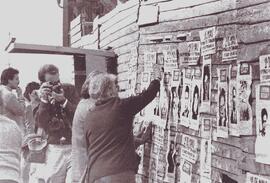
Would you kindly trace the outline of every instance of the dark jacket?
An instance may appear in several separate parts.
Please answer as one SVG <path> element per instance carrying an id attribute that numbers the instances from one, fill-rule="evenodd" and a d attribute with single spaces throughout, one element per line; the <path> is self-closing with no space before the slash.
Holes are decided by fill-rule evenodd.
<path id="1" fill-rule="evenodd" d="M 88 169 L 86 177 L 88 183 L 91 183 L 102 177 L 127 171 L 131 170 L 135 173 L 137 166 L 137 161 L 135 153 L 135 149 L 133 135 L 133 130 L 132 126 L 134 115 L 138 113 L 156 97 L 156 95 L 160 88 L 160 82 L 157 80 L 153 80 L 147 90 L 138 96 L 121 99 L 117 97 L 111 98 L 97 103 L 95 108 L 88 112 L 86 119 L 85 129 L 85 133 L 87 141 L 88 153 Z"/>
<path id="2" fill-rule="evenodd" d="M 61 109 L 63 114 L 62 118 L 65 125 L 65 126 L 60 128 L 57 130 L 51 130 L 51 121 L 55 114 L 55 113 L 51 104 L 49 103 L 40 102 L 39 106 L 34 110 L 34 114 L 36 121 L 36 127 L 44 129 L 44 130 L 48 136 L 48 143 L 51 144 L 59 144 L 62 137 L 66 139 L 64 143 L 67 144 L 71 144 L 71 129 L 74 113 L 79 100 L 79 97 L 74 86 L 70 84 L 62 84 L 62 89 L 63 87 L 65 97 L 68 101 L 66 105 L 66 106 Z"/>

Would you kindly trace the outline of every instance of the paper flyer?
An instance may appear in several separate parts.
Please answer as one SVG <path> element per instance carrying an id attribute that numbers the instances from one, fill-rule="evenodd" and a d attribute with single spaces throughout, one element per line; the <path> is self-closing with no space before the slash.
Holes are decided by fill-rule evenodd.
<path id="1" fill-rule="evenodd" d="M 230 69 L 229 84 L 229 135 L 235 136 L 239 136 L 240 135 L 239 130 L 239 124 L 237 118 L 238 109 L 237 106 L 238 106 L 237 99 L 237 79 L 236 81 L 237 76 L 237 72 L 238 68 L 237 65 L 231 65 Z"/>
<path id="2" fill-rule="evenodd" d="M 260 81 L 263 82 L 270 81 L 270 54 L 268 55 L 263 55 L 259 57 L 260 73 Z"/>
<path id="3" fill-rule="evenodd" d="M 211 140 L 201 139 L 200 157 L 200 175 L 201 183 L 204 183 L 211 182 L 211 145 Z"/>
<path id="4" fill-rule="evenodd" d="M 222 57 L 222 62 L 231 61 L 237 60 L 238 44 L 236 34 L 232 34 L 225 36 L 223 40 L 223 44 Z"/>
<path id="5" fill-rule="evenodd" d="M 163 50 L 164 58 L 164 70 L 165 72 L 170 71 L 171 71 L 178 68 L 177 52 L 177 49 L 172 49 L 164 51 Z"/>
<path id="6" fill-rule="evenodd" d="M 201 114 L 201 125 L 200 136 L 205 139 L 210 139 L 212 134 L 212 117 L 208 116 L 202 116 Z"/>
<path id="7" fill-rule="evenodd" d="M 218 68 L 218 103 L 217 108 L 218 106 L 217 113 L 217 137 L 229 138 L 228 137 L 228 95 L 228 85 L 227 81 L 228 75 L 228 68 L 224 68 L 226 67 L 222 68 Z"/>
<path id="8" fill-rule="evenodd" d="M 144 72 L 152 72 L 153 70 L 154 63 L 155 65 L 157 60 L 157 56 L 156 52 L 145 52 L 144 55 Z"/>
<path id="9" fill-rule="evenodd" d="M 256 134 L 257 136 L 255 146 L 256 162 L 267 164 L 270 164 L 270 152 L 268 147 L 270 147 L 270 123 L 269 119 L 270 109 L 270 84 L 269 82 L 267 83 L 263 83 L 256 86 L 256 101 L 257 99 L 256 106 Z"/>
<path id="10" fill-rule="evenodd" d="M 214 54 L 216 51 L 216 45 L 215 41 L 216 33 L 216 28 L 214 27 L 210 27 L 212 28 L 208 28 L 203 30 L 199 32 L 201 44 L 201 48 L 202 56 L 208 55 L 210 54 Z"/>
<path id="11" fill-rule="evenodd" d="M 189 56 L 188 55 L 187 63 L 183 62 L 183 64 L 192 65 L 197 65 L 200 57 L 200 41 L 191 41 L 193 42 L 189 42 L 187 43 Z"/>
<path id="12" fill-rule="evenodd" d="M 188 161 L 182 158 L 181 160 L 181 164 L 180 166 L 181 170 L 180 174 L 181 174 L 180 182 L 178 183 L 191 183 L 192 171 L 193 166 L 192 163 L 191 163 Z"/>
<path id="13" fill-rule="evenodd" d="M 238 115 L 237 121 L 239 122 L 239 126 L 240 132 L 239 130 L 240 135 L 252 135 L 252 108 L 250 102 L 249 104 L 249 100 L 251 93 L 252 73 L 251 67 L 249 64 L 245 63 L 241 63 L 238 67 L 239 68 L 237 74 L 238 74 L 237 79 L 237 98 L 237 102 L 238 106 L 237 108 L 239 111 L 237 117 Z"/>
<path id="14" fill-rule="evenodd" d="M 207 56 L 203 56 L 202 77 L 202 84 L 201 101 L 201 112 L 210 112 L 210 107 L 211 99 L 210 101 L 211 95 L 211 78 L 212 80 L 211 71 L 211 55 L 205 55 Z"/>
<path id="15" fill-rule="evenodd" d="M 184 134 L 182 136 L 182 144 L 181 153 L 181 157 L 187 160 L 192 163 L 196 163 L 196 162 L 198 158 L 198 142 L 197 138 Z"/>

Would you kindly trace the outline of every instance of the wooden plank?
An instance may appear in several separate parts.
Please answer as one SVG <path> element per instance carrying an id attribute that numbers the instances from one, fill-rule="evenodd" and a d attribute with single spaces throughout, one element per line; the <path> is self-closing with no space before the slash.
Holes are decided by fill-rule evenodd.
<path id="1" fill-rule="evenodd" d="M 251 61 L 258 60 L 259 58 L 260 51 L 270 43 L 270 41 L 266 41 L 268 42 L 261 42 L 249 44 L 245 45 L 246 44 L 241 44 L 239 45 L 238 54 L 238 61 Z"/>
<path id="2" fill-rule="evenodd" d="M 243 151 L 239 148 L 234 147 L 237 145 L 233 144 L 227 144 L 221 143 L 214 141 L 212 141 L 212 146 L 213 148 L 212 153 L 215 155 L 229 159 L 238 160 L 240 157 L 241 159 L 242 152 Z"/>
<path id="3" fill-rule="evenodd" d="M 224 12 L 226 11 L 235 9 L 236 5 L 236 0 L 219 0 L 221 1 L 211 2 L 213 3 L 204 4 L 190 8 L 176 10 L 174 11 L 160 12 L 159 21 L 160 22 L 166 21 L 179 20 L 195 17 L 203 16 L 220 13 L 220 12 Z"/>
<path id="4" fill-rule="evenodd" d="M 81 24 L 79 24 L 76 26 L 71 30 L 70 31 L 70 36 L 74 36 L 75 35 L 81 31 Z"/>
<path id="5" fill-rule="evenodd" d="M 78 15 L 77 17 L 73 19 L 70 23 L 70 30 L 71 30 L 77 25 L 81 23 L 81 15 Z"/>
<path id="6" fill-rule="evenodd" d="M 142 34 L 164 33 L 172 32 L 183 31 L 197 30 L 213 26 L 223 25 L 234 24 L 236 23 L 236 16 L 237 12 L 238 11 L 234 10 L 233 11 L 223 12 L 216 15 L 210 15 L 199 17 L 193 17 L 188 19 L 182 20 L 173 21 L 165 22 L 160 22 L 159 24 L 151 26 L 143 27 L 141 29 Z"/>
<path id="7" fill-rule="evenodd" d="M 138 41 L 133 41 L 135 42 L 128 43 L 127 45 L 120 47 L 114 49 L 114 52 L 119 56 L 127 54 L 130 54 L 130 48 L 138 45 Z"/>
<path id="8" fill-rule="evenodd" d="M 129 26 L 135 23 L 137 18 L 137 15 L 131 15 L 131 16 L 116 24 L 108 29 L 104 32 L 101 32 L 100 36 L 101 36 L 100 38 L 101 40 L 105 38 L 110 37 L 111 34 L 116 33 L 119 31 L 120 31 L 124 28 Z"/>
<path id="9" fill-rule="evenodd" d="M 191 8 L 195 6 L 201 6 L 199 5 L 215 2 L 220 0 L 200 0 L 194 1 L 178 0 L 172 0 L 174 1 L 169 1 L 161 3 L 159 3 L 160 10 L 161 12 L 170 11 L 181 9 L 187 8 Z"/>
<path id="10" fill-rule="evenodd" d="M 229 173 L 231 176 L 236 177 L 238 176 L 240 172 L 239 173 L 238 162 L 235 160 L 229 159 L 217 156 L 213 154 L 212 155 L 212 163 L 211 161 L 212 168 L 215 168 L 219 170 L 225 171 L 227 175 Z"/>
<path id="11" fill-rule="evenodd" d="M 139 11 L 138 24 L 139 26 L 146 25 L 154 24 L 158 23 L 158 19 L 159 7 L 156 5 L 148 5 L 146 6 L 140 6 Z M 145 16 L 146 15 L 148 16 Z"/>
<path id="12" fill-rule="evenodd" d="M 115 49 L 116 48 L 124 46 L 132 42 L 138 41 L 139 39 L 139 32 L 136 32 L 132 33 L 126 36 L 120 38 L 116 40 L 109 43 L 105 44 L 102 42 L 100 42 L 100 46 L 101 48 L 105 48 L 109 46 Z"/>
<path id="13" fill-rule="evenodd" d="M 102 37 L 103 38 L 100 38 L 102 43 L 105 44 L 105 45 L 110 43 L 116 40 L 122 38 L 120 37 L 128 36 L 128 35 L 139 31 L 138 26 L 136 24 L 132 24 L 118 31 L 113 33 L 110 35 L 106 37 L 103 37 L 105 35 L 101 35 Z"/>
<path id="14" fill-rule="evenodd" d="M 263 3 L 268 2 L 270 1 L 268 0 L 259 0 L 253 1 L 255 0 L 237 0 L 237 8 L 242 8 L 252 6 Z"/>
<path id="15" fill-rule="evenodd" d="M 240 25 L 238 26 L 237 37 L 240 40 L 237 42 L 244 43 L 254 43 L 263 41 L 268 40 L 270 40 L 270 20 L 269 22 L 265 22 L 257 24 L 251 25 Z"/>
<path id="16" fill-rule="evenodd" d="M 254 6 L 249 7 L 240 9 L 237 12 L 237 21 L 241 24 L 251 24 L 259 22 L 268 21 L 270 20 L 270 4 L 269 0 L 267 1 L 265 1 L 265 3 Z M 242 0 L 239 1 L 239 3 L 243 2 L 247 2 L 248 1 Z M 256 1 L 251 1 L 253 2 L 258 2 Z M 252 4 L 251 2 L 249 3 Z"/>
<path id="17" fill-rule="evenodd" d="M 81 31 L 75 35 L 70 37 L 71 43 L 72 44 L 76 42 L 81 39 Z"/>
<path id="18" fill-rule="evenodd" d="M 118 14 L 117 15 L 113 17 L 105 23 L 101 24 L 101 25 L 100 29 L 101 33 L 107 30 L 107 29 L 111 29 L 113 26 L 117 26 L 121 25 L 124 20 L 125 23 L 125 19 L 131 19 L 130 17 L 134 18 L 135 19 L 134 21 L 138 20 L 137 19 L 139 8 L 139 6 L 134 6 L 134 7 L 130 9 L 127 11 L 123 11 Z M 120 30 L 121 26 L 119 28 Z"/>

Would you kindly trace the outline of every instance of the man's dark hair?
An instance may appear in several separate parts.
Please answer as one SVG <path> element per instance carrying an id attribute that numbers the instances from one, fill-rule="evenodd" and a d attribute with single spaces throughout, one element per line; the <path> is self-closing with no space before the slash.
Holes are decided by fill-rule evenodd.
<path id="1" fill-rule="evenodd" d="M 11 67 L 8 68 L 4 70 L 3 71 L 1 75 L 1 84 L 3 85 L 7 85 L 9 80 L 13 80 L 15 75 L 19 74 L 19 71 L 18 70 Z"/>
<path id="2" fill-rule="evenodd" d="M 40 88 L 40 84 L 36 82 L 31 82 L 27 84 L 25 90 L 24 94 L 23 94 L 25 98 L 29 101 L 30 101 L 30 97 L 29 96 L 32 92 L 34 90 L 38 90 Z"/>
<path id="3" fill-rule="evenodd" d="M 54 74 L 58 73 L 59 71 L 57 67 L 55 65 L 51 64 L 45 64 L 47 65 L 43 65 L 38 72 L 38 77 L 41 83 L 46 82 L 45 80 L 45 76 L 47 73 Z"/>

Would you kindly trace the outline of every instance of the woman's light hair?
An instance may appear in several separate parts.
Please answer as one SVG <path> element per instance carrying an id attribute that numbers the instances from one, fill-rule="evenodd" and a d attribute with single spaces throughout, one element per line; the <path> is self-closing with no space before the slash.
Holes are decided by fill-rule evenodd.
<path id="1" fill-rule="evenodd" d="M 88 90 L 90 97 L 91 98 L 97 100 L 104 100 L 113 97 L 117 96 L 116 81 L 116 76 L 112 74 L 99 74 L 91 79 L 89 83 L 89 87 Z"/>
<path id="2" fill-rule="evenodd" d="M 91 79 L 94 79 L 92 78 L 100 74 L 104 74 L 104 73 L 100 71 L 95 70 L 91 72 L 87 77 L 83 85 L 82 84 L 81 93 L 81 97 L 85 99 L 91 98 L 90 97 L 90 96 L 88 92 L 89 83 Z"/>

